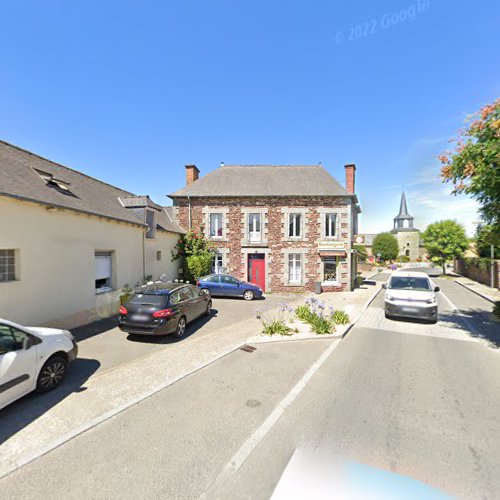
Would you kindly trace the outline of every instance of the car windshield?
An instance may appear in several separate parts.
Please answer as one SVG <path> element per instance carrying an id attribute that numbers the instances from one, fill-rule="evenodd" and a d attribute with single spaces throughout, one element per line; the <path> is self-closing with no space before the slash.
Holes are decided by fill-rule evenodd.
<path id="1" fill-rule="evenodd" d="M 389 283 L 389 289 L 402 290 L 411 290 L 426 291 L 430 291 L 431 289 L 430 283 L 428 279 L 424 277 L 395 277 L 393 276 Z"/>
<path id="2" fill-rule="evenodd" d="M 163 306 L 166 302 L 166 298 L 165 294 L 161 294 L 149 293 L 145 294 L 141 293 L 142 294 L 135 294 L 130 298 L 129 303 L 134 304 L 146 305 L 151 306 Z"/>

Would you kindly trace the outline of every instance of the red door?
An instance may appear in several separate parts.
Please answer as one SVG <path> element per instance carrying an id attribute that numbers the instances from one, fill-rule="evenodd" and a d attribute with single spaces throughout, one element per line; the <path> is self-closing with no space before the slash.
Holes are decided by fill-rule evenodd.
<path id="1" fill-rule="evenodd" d="M 260 256 L 261 255 L 254 256 L 250 255 L 248 264 L 249 272 L 249 281 L 259 287 L 265 292 L 265 264 L 264 255 Z"/>

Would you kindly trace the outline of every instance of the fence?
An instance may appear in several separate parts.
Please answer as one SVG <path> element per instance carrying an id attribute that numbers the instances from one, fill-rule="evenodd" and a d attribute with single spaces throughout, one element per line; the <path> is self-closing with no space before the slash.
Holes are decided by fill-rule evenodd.
<path id="1" fill-rule="evenodd" d="M 485 258 L 462 258 L 460 259 L 456 259 L 454 263 L 454 271 L 459 274 L 489 286 L 491 286 L 491 259 Z M 499 289 L 500 283 L 500 260 L 494 260 L 494 286 Z"/>

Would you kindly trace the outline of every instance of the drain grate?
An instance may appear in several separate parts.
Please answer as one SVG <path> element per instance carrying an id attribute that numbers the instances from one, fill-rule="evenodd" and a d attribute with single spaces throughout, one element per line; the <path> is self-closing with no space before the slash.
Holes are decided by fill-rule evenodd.
<path id="1" fill-rule="evenodd" d="M 257 348 L 246 344 L 239 349 L 241 350 L 250 353 L 254 352 L 256 349 Z"/>

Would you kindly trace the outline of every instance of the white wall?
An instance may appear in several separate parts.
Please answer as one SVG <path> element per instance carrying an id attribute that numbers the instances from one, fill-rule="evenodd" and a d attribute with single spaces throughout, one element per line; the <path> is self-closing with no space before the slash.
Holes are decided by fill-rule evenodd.
<path id="1" fill-rule="evenodd" d="M 132 285 L 143 279 L 143 231 L 141 227 L 60 209 L 49 211 L 44 206 L 0 196 L 0 249 L 17 249 L 19 257 L 19 280 L 12 282 L 0 282 L 0 316 L 23 324 L 59 326 L 68 328 L 88 323 L 117 312 L 120 290 L 126 282 Z M 113 251 L 113 291 L 96 295 L 94 277 L 94 251 Z M 147 242 L 148 258 L 154 272 L 145 274 L 157 274 L 160 265 L 167 264 L 166 251 L 160 262 L 152 261 L 148 251 L 154 246 Z M 161 247 L 170 245 L 173 236 L 157 233 Z"/>
<path id="2" fill-rule="evenodd" d="M 162 274 L 167 274 L 167 280 L 172 280 L 178 278 L 177 270 L 180 266 L 180 261 L 171 262 L 172 252 L 177 242 L 181 236 L 178 234 L 156 230 L 155 239 L 145 239 L 146 270 L 145 275 L 152 275 L 154 280 L 158 280 Z M 161 260 L 157 260 L 157 252 L 161 251 Z"/>

